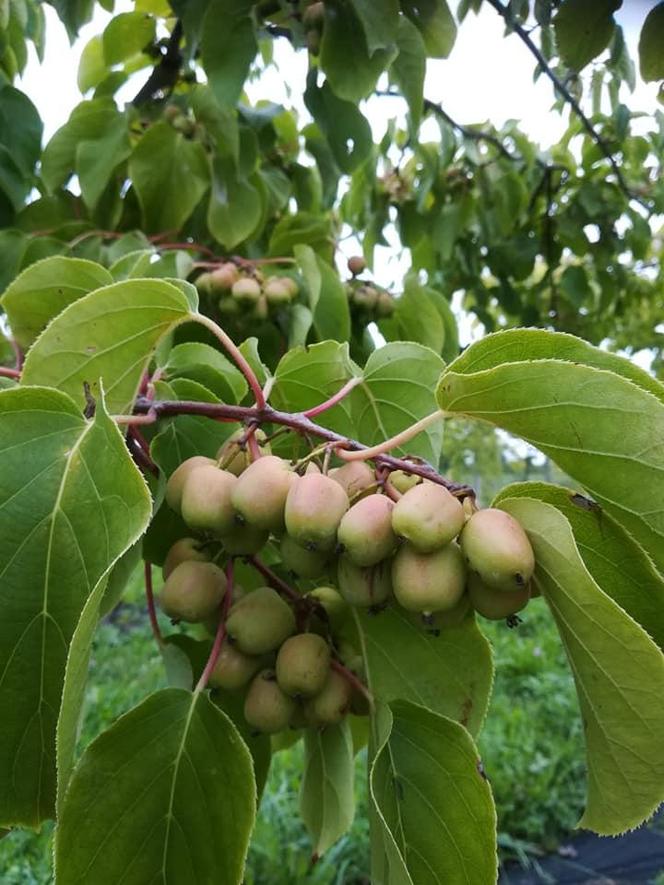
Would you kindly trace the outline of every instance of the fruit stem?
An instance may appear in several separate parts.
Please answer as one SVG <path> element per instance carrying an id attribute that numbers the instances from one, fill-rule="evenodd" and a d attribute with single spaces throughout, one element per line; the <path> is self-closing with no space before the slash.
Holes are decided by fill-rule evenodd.
<path id="1" fill-rule="evenodd" d="M 245 443 L 248 448 L 250 459 L 253 462 L 259 459 L 261 456 L 260 448 L 256 436 L 257 424 L 253 424 L 248 429 L 245 435 Z"/>
<path id="2" fill-rule="evenodd" d="M 7 367 L 0 367 L 0 376 L 15 379 L 19 379 L 21 375 L 20 370 Z"/>
<path id="3" fill-rule="evenodd" d="M 301 413 L 308 418 L 312 418 L 335 406 L 340 402 L 356 387 L 362 382 L 362 377 L 354 377 L 349 380 L 339 391 L 327 400 Z"/>
<path id="4" fill-rule="evenodd" d="M 140 425 L 149 425 L 155 423 L 158 418 L 157 412 L 149 410 L 145 414 L 133 415 L 114 415 L 113 419 L 117 424 L 129 426 Z"/>
<path id="5" fill-rule="evenodd" d="M 392 449 L 400 446 L 409 441 L 432 424 L 441 420 L 445 414 L 442 410 L 437 410 L 423 418 L 391 438 L 371 447 L 356 451 L 347 451 L 339 447 L 336 453 L 343 461 L 356 461 L 372 459 L 388 452 Z"/>
<path id="6" fill-rule="evenodd" d="M 303 597 L 293 588 L 288 583 L 282 579 L 267 566 L 255 555 L 247 556 L 247 561 L 283 596 L 292 601 L 301 604 Z"/>
<path id="7" fill-rule="evenodd" d="M 254 395 L 257 408 L 261 409 L 265 407 L 266 403 L 262 388 L 252 368 L 239 349 L 225 331 L 216 323 L 208 317 L 202 314 L 193 314 L 191 318 L 207 328 L 217 337 L 225 349 L 235 362 L 247 381 Z"/>
<path id="8" fill-rule="evenodd" d="M 227 587 L 221 605 L 219 622 L 209 658 L 194 690 L 195 695 L 199 693 L 207 686 L 209 678 L 217 663 L 226 635 L 226 620 L 232 603 L 234 590 L 234 561 L 231 556 L 226 565 L 226 570 Z"/>
<path id="9" fill-rule="evenodd" d="M 365 697 L 369 703 L 372 712 L 374 708 L 374 700 L 373 696 L 367 687 L 353 672 L 336 659 L 332 658 L 330 665 L 332 669 L 336 671 L 346 679 L 348 683 Z"/>
<path id="10" fill-rule="evenodd" d="M 159 646 L 163 646 L 163 639 L 157 618 L 153 588 L 152 573 L 152 563 L 148 561 L 144 561 L 144 573 L 145 589 L 147 608 L 149 618 L 153 634 Z"/>

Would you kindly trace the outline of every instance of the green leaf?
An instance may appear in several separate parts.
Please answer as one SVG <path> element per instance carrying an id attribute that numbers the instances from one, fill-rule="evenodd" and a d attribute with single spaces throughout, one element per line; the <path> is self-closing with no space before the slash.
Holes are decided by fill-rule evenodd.
<path id="1" fill-rule="evenodd" d="M 422 34 L 428 55 L 437 58 L 447 58 L 451 52 L 456 38 L 456 26 L 453 17 L 445 0 L 402 0 L 401 5 L 404 13 L 416 26 Z"/>
<path id="2" fill-rule="evenodd" d="M 660 3 L 649 11 L 641 30 L 638 47 L 640 71 L 643 81 L 650 82 L 664 79 L 664 53 L 661 49 L 664 45 L 664 3 Z"/>
<path id="3" fill-rule="evenodd" d="M 518 330 L 492 335 L 469 347 L 442 375 L 436 396 L 441 409 L 482 419 L 524 438 L 547 455 L 577 482 L 646 549 L 661 572 L 664 568 L 664 449 L 656 442 L 664 437 L 664 389 L 657 381 L 624 359 L 594 348 L 570 336 L 535 330 Z"/>
<path id="4" fill-rule="evenodd" d="M 269 248 L 269 254 L 275 256 L 287 256 L 293 254 L 297 246 L 304 244 L 309 246 L 323 256 L 332 258 L 333 248 L 332 232 L 329 218 L 305 212 L 300 212 L 293 215 L 284 215 L 275 226 L 270 237 Z"/>
<path id="5" fill-rule="evenodd" d="M 350 5 L 339 0 L 328 0 L 325 4 L 325 17 L 320 50 L 320 65 L 325 74 L 330 87 L 338 98 L 350 102 L 357 103 L 374 90 L 378 78 L 389 65 L 396 54 L 396 49 L 392 45 L 389 49 L 375 49 L 370 52 L 362 23 Z M 389 21 L 389 17 L 385 15 L 382 7 L 374 10 L 374 15 L 380 15 L 384 21 Z"/>
<path id="6" fill-rule="evenodd" d="M 313 313 L 313 326 L 319 338 L 323 340 L 330 339 L 338 341 L 345 341 L 349 339 L 351 331 L 351 324 L 348 300 L 345 289 L 335 269 L 316 254 L 315 258 L 320 276 L 320 288 L 316 302 L 312 307 Z"/>
<path id="7" fill-rule="evenodd" d="M 592 4 L 582 0 L 563 0 L 553 20 L 557 46 L 562 60 L 569 67 L 578 72 L 601 53 L 609 44 L 613 35 L 615 26 L 613 12 L 621 6 L 621 0 L 596 0 Z"/>
<path id="8" fill-rule="evenodd" d="M 247 393 L 248 385 L 241 371 L 216 349 L 206 344 L 195 342 L 186 342 L 176 346 L 170 351 L 167 362 L 163 369 L 163 376 L 166 381 L 177 378 L 187 378 L 197 382 L 207 388 L 223 403 L 238 404 Z"/>
<path id="9" fill-rule="evenodd" d="M 554 616 L 574 675 L 584 727 L 587 748 L 588 784 L 587 806 L 579 825 L 603 835 L 617 835 L 636 826 L 648 818 L 664 799 L 664 759 L 661 753 L 661 737 L 664 732 L 664 656 L 644 630 L 598 587 L 585 567 L 567 519 L 554 507 L 544 502 L 523 498 L 502 500 L 500 507 L 519 520 L 527 532 L 535 553 L 536 565 L 535 580 Z"/>
<path id="10" fill-rule="evenodd" d="M 355 437 L 368 445 L 374 445 L 397 434 L 436 409 L 435 385 L 443 366 L 441 358 L 431 350 L 418 344 L 405 342 L 389 344 L 373 352 L 366 363 L 363 374 L 364 380 L 350 395 Z M 416 455 L 434 463 L 438 462 L 442 440 L 442 422 L 428 428 L 401 448 L 394 449 L 394 453 Z"/>
<path id="11" fill-rule="evenodd" d="M 7 314 L 13 335 L 23 349 L 27 349 L 51 320 L 69 305 L 95 289 L 112 283 L 112 276 L 102 266 L 89 261 L 59 256 L 53 256 L 32 264 L 13 281 L 4 293 L 0 301 Z"/>
<path id="12" fill-rule="evenodd" d="M 250 754 L 231 721 L 202 693 L 193 695 L 181 689 L 166 689 L 156 693 L 121 718 L 87 748 L 71 780 L 56 836 L 55 855 L 56 878 L 61 885 L 90 881 L 103 885 L 115 885 L 119 882 L 211 882 L 235 885 L 242 880 L 244 859 L 255 814 L 255 789 Z"/>
<path id="13" fill-rule="evenodd" d="M 145 227 L 148 232 L 179 230 L 189 217 L 209 187 L 210 181 L 210 170 L 205 150 L 200 142 L 186 139 L 166 122 L 158 122 L 150 127 L 137 144 L 129 160 L 129 172 L 142 211 Z"/>
<path id="14" fill-rule="evenodd" d="M 313 843 L 313 857 L 318 858 L 330 848 L 351 826 L 354 815 L 354 756 L 351 730 L 347 719 L 341 723 L 321 729 L 307 729 L 304 736 L 305 760 L 299 796 L 301 816 Z"/>
<path id="15" fill-rule="evenodd" d="M 336 393 L 352 377 L 356 370 L 349 356 L 348 344 L 328 341 L 305 348 L 292 348 L 282 357 L 275 371 L 275 380 L 271 395 L 271 401 L 275 408 L 293 412 L 302 412 L 323 402 Z M 349 396 L 337 405 L 321 414 L 316 420 L 325 426 L 345 436 L 353 436 L 354 428 Z"/>
<path id="16" fill-rule="evenodd" d="M 441 353 L 445 339 L 445 326 L 439 310 L 424 288 L 420 286 L 414 276 L 406 277 L 404 293 L 395 301 L 395 309 L 391 317 L 381 322 L 379 327 L 387 339 L 393 341 L 412 341 L 424 345 L 437 353 Z"/>
<path id="17" fill-rule="evenodd" d="M 384 0 L 379 5 L 371 0 L 350 0 L 352 6 L 357 17 L 361 22 L 365 37 L 369 54 L 373 54 L 378 49 L 385 49 L 391 47 L 397 39 L 397 31 L 400 21 L 398 0 Z"/>
<path id="18" fill-rule="evenodd" d="M 385 881 L 415 885 L 491 885 L 497 879 L 496 816 L 490 787 L 480 768 L 479 755 L 470 735 L 457 723 L 410 702 L 399 701 L 390 705 L 391 725 L 388 735 L 378 750 L 370 774 L 370 789 L 384 833 L 390 875 Z"/>
<path id="19" fill-rule="evenodd" d="M 257 46 L 253 23 L 250 14 L 253 3 L 248 0 L 213 0 L 208 5 L 204 20 L 201 46 L 202 62 L 207 75 L 209 84 L 220 105 L 235 105 L 239 99 L 252 62 L 257 52 Z"/>
<path id="20" fill-rule="evenodd" d="M 630 535 L 598 505 L 581 494 L 564 487 L 535 482 L 524 482 L 507 486 L 496 497 L 492 506 L 498 506 L 503 499 L 521 497 L 537 499 L 555 507 L 568 519 L 577 548 L 586 568 L 599 587 L 644 628 L 660 647 L 664 650 L 664 580 L 654 567 L 649 557 Z"/>
<path id="21" fill-rule="evenodd" d="M 212 185 L 208 209 L 207 220 L 210 231 L 218 242 L 227 249 L 231 249 L 252 235 L 261 221 L 263 214 L 263 202 L 260 192 L 249 182 L 238 177 L 234 164 L 217 160 L 213 166 Z"/>
<path id="22" fill-rule="evenodd" d="M 17 388 L 0 392 L 0 454 L 3 466 L 0 482 L 0 652 L 0 704 L 5 713 L 0 722 L 0 822 L 32 826 L 53 815 L 55 796 L 55 732 L 69 646 L 86 600 L 103 581 L 111 566 L 145 529 L 150 515 L 150 500 L 145 483 L 132 462 L 120 433 L 105 411 L 100 398 L 94 421 L 87 422 L 71 398 L 53 389 Z"/>
<path id="23" fill-rule="evenodd" d="M 150 14 L 138 11 L 117 14 L 113 17 L 103 32 L 103 50 L 105 62 L 108 67 L 122 63 L 138 54 L 154 40 L 156 35 L 156 25 L 155 20 Z"/>
<path id="24" fill-rule="evenodd" d="M 258 346 L 259 343 L 257 337 L 250 337 L 240 344 L 239 348 L 241 352 L 250 365 L 257 377 L 261 385 L 264 385 L 268 378 L 271 374 L 267 366 L 264 365 L 260 357 Z"/>
<path id="25" fill-rule="evenodd" d="M 217 706 L 231 719 L 248 748 L 252 756 L 256 786 L 256 798 L 258 807 L 267 781 L 272 757 L 271 741 L 270 736 L 255 731 L 247 722 L 244 716 L 244 694 L 240 692 L 224 691 L 220 689 L 213 689 L 210 694 L 212 702 Z"/>
<path id="26" fill-rule="evenodd" d="M 413 128 L 417 130 L 420 122 L 423 108 L 423 99 L 424 81 L 426 70 L 426 47 L 423 39 L 419 31 L 408 18 L 402 17 L 399 21 L 397 42 L 399 53 L 392 65 L 390 72 L 407 101 Z"/>
<path id="27" fill-rule="evenodd" d="M 125 413 L 132 408 L 142 375 L 159 340 L 171 330 L 190 317 L 190 305 L 182 293 L 174 286 L 162 280 L 147 279 L 121 282 L 98 289 L 73 303 L 55 318 L 33 346 L 26 357 L 21 380 L 23 385 L 44 384 L 66 391 L 79 403 L 84 403 L 83 384 L 87 381 L 94 397 L 99 395 L 98 378 L 106 379 L 106 403 L 112 414 Z"/>
<path id="28" fill-rule="evenodd" d="M 101 35 L 95 35 L 88 42 L 82 50 L 78 67 L 77 84 L 79 89 L 82 94 L 98 86 L 107 76 L 109 72 L 104 56 L 103 40 Z"/>
<path id="29" fill-rule="evenodd" d="M 350 173 L 364 162 L 371 153 L 373 141 L 369 123 L 353 102 L 344 100 L 333 92 L 327 80 L 321 87 L 317 86 L 315 77 L 309 76 L 304 97 L 305 103 L 327 141 L 337 164 L 343 172 Z"/>
<path id="30" fill-rule="evenodd" d="M 7 84 L 0 86 L 0 144 L 4 146 L 14 162 L 21 175 L 27 180 L 31 180 L 35 165 L 40 158 L 43 125 L 38 110 L 25 93 Z"/>
<path id="31" fill-rule="evenodd" d="M 493 678 L 491 647 L 471 617 L 455 627 L 443 626 L 439 635 L 427 630 L 416 618 L 394 605 L 377 615 L 369 614 L 355 610 L 355 619 L 364 656 L 368 685 L 377 700 L 387 703 L 403 698 L 408 698 L 435 712 L 459 722 L 474 735 L 479 733 L 488 707 Z"/>
<path id="32" fill-rule="evenodd" d="M 106 616 L 118 605 L 127 586 L 139 565 L 141 554 L 141 543 L 136 543 L 126 551 L 114 565 L 109 575 L 103 597 L 99 605 L 100 618 Z"/>

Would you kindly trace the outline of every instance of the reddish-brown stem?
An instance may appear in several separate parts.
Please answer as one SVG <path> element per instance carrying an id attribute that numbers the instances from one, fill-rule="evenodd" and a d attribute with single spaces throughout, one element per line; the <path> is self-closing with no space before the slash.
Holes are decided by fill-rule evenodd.
<path id="1" fill-rule="evenodd" d="M 338 660 L 334 658 L 331 661 L 331 668 L 344 677 L 350 685 L 364 696 L 368 700 L 371 707 L 373 708 L 374 701 L 371 693 L 367 687 L 351 670 L 346 667 Z"/>
<path id="2" fill-rule="evenodd" d="M 254 395 L 257 409 L 265 408 L 266 403 L 262 388 L 252 368 L 238 347 L 220 326 L 204 314 L 193 314 L 191 319 L 201 324 L 214 334 L 242 372 Z"/>
<path id="3" fill-rule="evenodd" d="M 15 379 L 19 379 L 21 375 L 20 370 L 7 367 L 0 367 L 0 376 Z"/>
<path id="4" fill-rule="evenodd" d="M 232 604 L 234 589 L 234 561 L 232 557 L 227 561 L 226 570 L 227 587 L 221 604 L 220 615 L 220 619 L 215 636 L 209 658 L 203 671 L 195 688 L 195 693 L 198 693 L 206 687 L 210 676 L 216 665 L 225 639 L 227 634 L 226 627 L 226 622 L 229 610 Z"/>
<path id="5" fill-rule="evenodd" d="M 261 425 L 268 424 L 277 424 L 291 429 L 306 437 L 310 435 L 343 447 L 345 451 L 359 451 L 368 449 L 363 444 L 316 424 L 302 414 L 284 412 L 274 409 L 268 405 L 262 408 L 206 403 L 195 401 L 152 401 L 140 397 L 135 406 L 137 414 L 154 413 L 158 417 L 182 414 L 197 414 L 218 420 L 233 421 L 247 425 L 253 422 Z M 399 458 L 385 453 L 371 457 L 377 469 L 384 466 L 390 470 L 399 470 L 428 479 L 435 483 L 442 485 L 459 498 L 474 497 L 475 493 L 468 485 L 454 482 L 442 476 L 430 464 Z"/>
<path id="6" fill-rule="evenodd" d="M 324 402 L 301 413 L 309 418 L 313 418 L 338 404 L 357 386 L 362 383 L 362 379 L 358 377 L 354 377 L 347 382 L 337 393 Z"/>
<path id="7" fill-rule="evenodd" d="M 15 367 L 19 372 L 22 368 L 24 360 L 24 353 L 22 349 L 18 343 L 14 338 L 10 338 L 10 343 L 15 354 Z"/>
<path id="8" fill-rule="evenodd" d="M 154 411 L 148 410 L 145 414 L 123 415 L 113 416 L 116 423 L 120 425 L 132 426 L 137 425 L 149 425 L 155 423 L 158 418 L 158 414 Z"/>
<path id="9" fill-rule="evenodd" d="M 256 438 L 256 433 L 257 425 L 252 425 L 248 430 L 246 436 L 246 442 L 251 460 L 252 462 L 261 457 L 259 444 Z"/>
<path id="10" fill-rule="evenodd" d="M 157 618 L 156 612 L 152 578 L 152 563 L 145 560 L 144 567 L 145 593 L 146 595 L 147 608 L 152 631 L 157 642 L 160 647 L 163 645 L 163 639 Z"/>
<path id="11" fill-rule="evenodd" d="M 267 566 L 256 556 L 253 555 L 248 557 L 248 561 L 266 580 L 277 592 L 289 600 L 298 604 L 302 603 L 303 597 L 293 588 L 288 583 L 282 579 Z"/>

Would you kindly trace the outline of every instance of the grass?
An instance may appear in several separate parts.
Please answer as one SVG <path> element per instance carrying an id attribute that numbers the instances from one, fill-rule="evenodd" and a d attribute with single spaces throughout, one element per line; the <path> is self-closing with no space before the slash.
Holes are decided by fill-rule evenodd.
<path id="1" fill-rule="evenodd" d="M 539 599 L 527 609 L 523 623 L 512 631 L 503 624 L 482 624 L 495 649 L 497 668 L 494 696 L 480 744 L 484 765 L 491 782 L 498 808 L 500 840 L 504 855 L 521 856 L 528 850 L 553 847 L 577 822 L 583 804 L 584 778 L 582 735 L 573 686 L 557 635 L 544 603 Z M 351 831 L 312 868 L 310 862 L 311 846 L 296 809 L 302 759 L 300 745 L 276 754 L 249 852 L 246 885 L 363 885 L 368 882 L 369 862 L 365 757 L 360 753 L 357 762 L 357 814 Z M 131 708 L 147 694 L 165 685 L 162 663 L 152 639 L 142 607 L 134 604 L 123 606 L 111 622 L 102 623 L 95 638 L 90 679 L 79 745 L 80 750 L 122 713 Z M 39 835 L 17 831 L 0 840 L 0 881 L 4 885 L 46 885 L 52 881 L 51 860 L 52 827 L 46 824 Z M 134 588 L 128 599 L 138 600 L 138 591 Z"/>

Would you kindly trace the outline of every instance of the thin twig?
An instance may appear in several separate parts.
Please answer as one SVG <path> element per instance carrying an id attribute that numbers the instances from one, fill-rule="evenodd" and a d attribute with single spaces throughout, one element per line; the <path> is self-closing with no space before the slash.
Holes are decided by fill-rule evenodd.
<path id="1" fill-rule="evenodd" d="M 355 674 L 338 660 L 333 657 L 330 663 L 331 668 L 337 672 L 355 689 L 367 699 L 371 708 L 373 709 L 374 703 L 373 696 L 367 687 Z"/>
<path id="2" fill-rule="evenodd" d="M 0 376 L 18 380 L 20 379 L 21 373 L 19 369 L 17 369 L 6 367 L 0 367 Z"/>
<path id="3" fill-rule="evenodd" d="M 362 382 L 362 378 L 357 376 L 352 378 L 334 395 L 324 402 L 303 412 L 306 417 L 311 418 L 315 417 L 333 407 L 339 403 L 356 387 Z"/>
<path id="4" fill-rule="evenodd" d="M 163 639 L 157 618 L 156 612 L 152 578 L 152 563 L 145 560 L 144 567 L 144 573 L 145 589 L 147 608 L 152 631 L 157 642 L 160 647 L 163 645 Z"/>
<path id="5" fill-rule="evenodd" d="M 197 313 L 189 317 L 194 321 L 204 326 L 215 335 L 245 377 L 254 395 L 257 408 L 263 408 L 266 404 L 262 388 L 251 366 L 237 346 L 226 332 L 216 323 L 206 315 Z"/>

